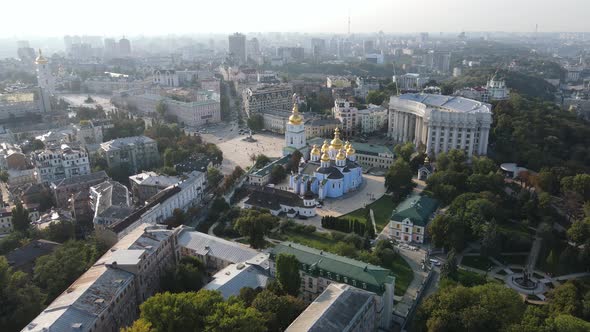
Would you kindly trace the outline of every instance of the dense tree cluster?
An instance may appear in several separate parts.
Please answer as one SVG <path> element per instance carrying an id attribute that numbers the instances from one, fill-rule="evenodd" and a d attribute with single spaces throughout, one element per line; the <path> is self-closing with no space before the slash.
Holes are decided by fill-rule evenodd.
<path id="1" fill-rule="evenodd" d="M 232 172 L 231 174 L 227 175 L 224 177 L 222 182 L 218 188 L 217 189 L 217 193 L 219 194 L 223 194 L 229 191 L 244 174 L 245 173 L 243 169 L 239 166 L 236 166 Z"/>
<path id="2" fill-rule="evenodd" d="M 123 329 L 124 332 L 200 331 L 242 331 L 246 332 L 283 331 L 305 308 L 305 303 L 301 300 L 289 295 L 285 295 L 280 286 L 269 284 L 266 290 L 243 288 L 238 296 L 233 296 L 225 301 L 219 292 L 203 290 L 197 292 L 173 293 L 160 293 L 150 298 L 140 306 L 140 317 L 131 327 Z"/>
<path id="3" fill-rule="evenodd" d="M 247 120 L 247 125 L 251 130 L 258 131 L 264 129 L 264 120 L 262 115 L 260 114 L 251 114 Z"/>
<path id="4" fill-rule="evenodd" d="M 469 331 L 554 332 L 589 331 L 590 323 L 584 320 L 590 319 L 590 296 L 588 283 L 574 282 L 568 282 L 551 291 L 548 298 L 548 305 L 542 306 L 526 306 L 516 292 L 502 285 L 491 283 L 470 287 L 442 281 L 441 290 L 426 299 L 419 309 L 414 322 L 414 331 Z"/>
<path id="5" fill-rule="evenodd" d="M 489 67 L 483 67 L 481 68 L 474 68 L 467 71 L 460 76 L 449 81 L 443 84 L 443 93 L 451 93 L 459 89 L 464 87 L 485 86 L 486 82 L 494 75 L 504 78 L 507 85 L 514 91 L 532 98 L 537 98 L 548 101 L 553 100 L 556 88 L 543 78 L 530 74 L 513 71 L 503 70 L 499 70 Z"/>
<path id="6" fill-rule="evenodd" d="M 371 238 L 375 237 L 375 232 L 373 226 L 360 221 L 360 220 L 352 218 L 342 218 L 330 216 L 323 216 L 321 219 L 321 223 L 322 227 L 339 231 L 346 233 L 354 233 L 363 236 L 367 235 Z"/>
<path id="7" fill-rule="evenodd" d="M 394 199 L 398 199 L 410 193 L 414 186 L 412 180 L 414 173 L 411 168 L 410 164 L 402 158 L 398 158 L 391 167 L 390 167 L 385 175 L 385 186 L 387 189 L 387 191 L 393 193 Z"/>
<path id="8" fill-rule="evenodd" d="M 106 246 L 91 238 L 86 241 L 69 241 L 58 247 L 53 253 L 38 258 L 35 263 L 34 270 L 32 275 L 19 271 L 12 271 L 4 256 L 0 256 L 0 326 L 7 331 L 14 331 L 19 330 L 40 313 L 43 308 L 65 290 L 70 284 L 90 267 L 106 250 Z M 30 230 L 25 233 L 15 232 L 0 242 L 0 254 L 4 254 L 16 247 L 30 240 L 27 236 L 31 235 L 37 239 L 41 233 Z"/>
<path id="9" fill-rule="evenodd" d="M 206 273 L 206 269 L 202 262 L 195 257 L 191 256 L 185 256 L 174 266 L 166 269 L 160 281 L 162 291 L 168 291 L 174 293 L 197 291 L 203 286 Z"/>
<path id="10" fill-rule="evenodd" d="M 543 103 L 537 100 L 529 100 L 515 94 L 509 100 L 498 102 L 494 109 L 494 121 L 490 137 L 494 159 L 500 162 L 510 161 L 535 170 L 540 170 L 544 168 L 560 167 L 568 176 L 580 172 L 588 172 L 590 168 L 590 125 L 578 119 L 575 114 L 560 109 L 557 105 L 547 102 Z M 555 173 L 560 173 L 557 168 Z"/>
<path id="11" fill-rule="evenodd" d="M 265 240 L 264 238 L 270 231 L 272 229 L 278 225 L 279 218 L 272 215 L 268 210 L 252 209 L 244 209 L 240 211 L 239 217 L 235 221 L 233 226 L 242 236 L 246 236 L 250 245 L 254 248 L 262 248 L 265 244 Z"/>

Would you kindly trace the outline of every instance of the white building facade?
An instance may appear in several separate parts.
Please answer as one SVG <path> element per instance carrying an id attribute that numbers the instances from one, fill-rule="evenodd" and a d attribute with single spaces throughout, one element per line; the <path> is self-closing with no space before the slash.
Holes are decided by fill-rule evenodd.
<path id="1" fill-rule="evenodd" d="M 462 97 L 425 94 L 406 94 L 391 97 L 389 105 L 390 109 L 388 135 L 398 143 L 411 142 L 417 145 L 425 144 L 427 154 L 434 155 L 454 149 L 464 150 L 467 156 L 478 155 L 485 155 L 487 151 L 489 132 L 492 121 L 491 105 Z"/>
<path id="2" fill-rule="evenodd" d="M 88 155 L 86 151 L 78 149 L 74 149 L 67 145 L 63 144 L 58 148 L 50 148 L 34 153 L 32 157 L 33 163 L 35 167 L 39 183 L 51 182 L 79 175 L 84 175 L 89 174 L 91 170 Z"/>

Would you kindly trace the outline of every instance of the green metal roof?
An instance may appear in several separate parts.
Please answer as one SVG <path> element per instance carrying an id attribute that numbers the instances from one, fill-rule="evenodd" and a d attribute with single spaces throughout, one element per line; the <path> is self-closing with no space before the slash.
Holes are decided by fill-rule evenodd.
<path id="1" fill-rule="evenodd" d="M 393 149 L 385 145 L 381 145 L 365 143 L 356 142 L 352 142 L 352 144 L 357 154 L 365 154 L 372 155 L 385 154 L 389 154 L 394 155 L 394 153 Z"/>
<path id="2" fill-rule="evenodd" d="M 272 161 L 266 165 L 262 168 L 255 171 L 250 174 L 256 176 L 260 176 L 262 177 L 270 173 L 275 165 L 279 165 L 284 166 L 288 163 L 291 157 L 291 155 L 287 155 L 276 160 Z"/>
<path id="3" fill-rule="evenodd" d="M 319 273 L 322 277 L 333 280 L 342 282 L 343 276 L 349 279 L 347 283 L 360 288 L 362 283 L 366 283 L 368 290 L 378 293 L 382 293 L 385 289 L 384 284 L 393 284 L 395 277 L 391 275 L 391 271 L 381 267 L 316 249 L 291 242 L 284 242 L 277 245 L 272 249 L 271 254 L 273 258 L 282 253 L 293 254 L 302 265 L 302 270 L 312 273 Z M 336 275 L 342 277 L 342 280 L 337 280 Z M 354 285 L 353 280 L 359 283 Z M 331 272 L 331 277 L 326 273 Z"/>
<path id="4" fill-rule="evenodd" d="M 395 155 L 393 148 L 385 145 L 374 144 L 357 142 L 355 141 L 350 141 L 356 151 L 357 154 L 375 155 L 376 156 L 382 153 L 387 154 Z M 307 140 L 308 145 L 311 146 L 315 144 L 320 148 L 326 138 L 315 137 Z M 328 139 L 329 142 L 332 139 Z"/>
<path id="5" fill-rule="evenodd" d="M 399 204 L 393 212 L 391 219 L 392 220 L 400 222 L 407 218 L 415 225 L 421 226 L 425 227 L 428 223 L 430 216 L 434 213 L 438 206 L 438 201 L 434 199 L 424 196 L 413 195 L 408 198 Z"/>

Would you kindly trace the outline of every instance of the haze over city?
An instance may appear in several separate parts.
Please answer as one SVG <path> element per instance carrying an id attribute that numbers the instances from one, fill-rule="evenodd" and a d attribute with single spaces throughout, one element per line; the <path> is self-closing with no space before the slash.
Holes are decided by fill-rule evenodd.
<path id="1" fill-rule="evenodd" d="M 348 13 L 351 19 L 351 32 L 364 33 L 380 31 L 389 32 L 415 32 L 504 31 L 527 32 L 534 31 L 535 24 L 539 24 L 540 31 L 547 32 L 563 31 L 582 32 L 590 31 L 587 15 L 590 11 L 590 2 L 585 0 L 498 0 L 494 1 L 466 0 L 445 1 L 435 0 L 410 1 L 388 0 L 348 1 L 327 0 L 323 1 L 305 0 L 293 2 L 268 0 L 240 1 L 204 1 L 172 0 L 165 3 L 158 1 L 127 1 L 107 0 L 91 5 L 86 1 L 57 0 L 28 2 L 20 1 L 10 1 L 3 3 L 3 17 L 0 23 L 0 37 L 36 36 L 58 36 L 68 34 L 115 35 L 146 35 L 228 33 L 233 31 L 258 32 L 301 32 L 346 33 Z M 21 24 L 22 17 L 26 12 L 26 21 L 34 24 Z"/>
<path id="2" fill-rule="evenodd" d="M 252 332 L 419 332 L 462 331 L 495 332 L 590 332 L 590 23 L 590 0 L 367 0 L 233 1 L 197 0 L 11 1 L 0 4 L 0 332 L 163 332 L 167 331 Z"/>

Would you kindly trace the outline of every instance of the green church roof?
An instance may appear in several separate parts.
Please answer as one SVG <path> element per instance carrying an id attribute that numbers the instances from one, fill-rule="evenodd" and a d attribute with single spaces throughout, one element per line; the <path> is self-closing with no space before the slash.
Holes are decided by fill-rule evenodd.
<path id="1" fill-rule="evenodd" d="M 407 218 L 415 225 L 424 227 L 427 225 L 431 215 L 435 212 L 438 206 L 438 201 L 429 197 L 413 195 L 399 204 L 393 212 L 391 220 L 401 222 Z"/>

